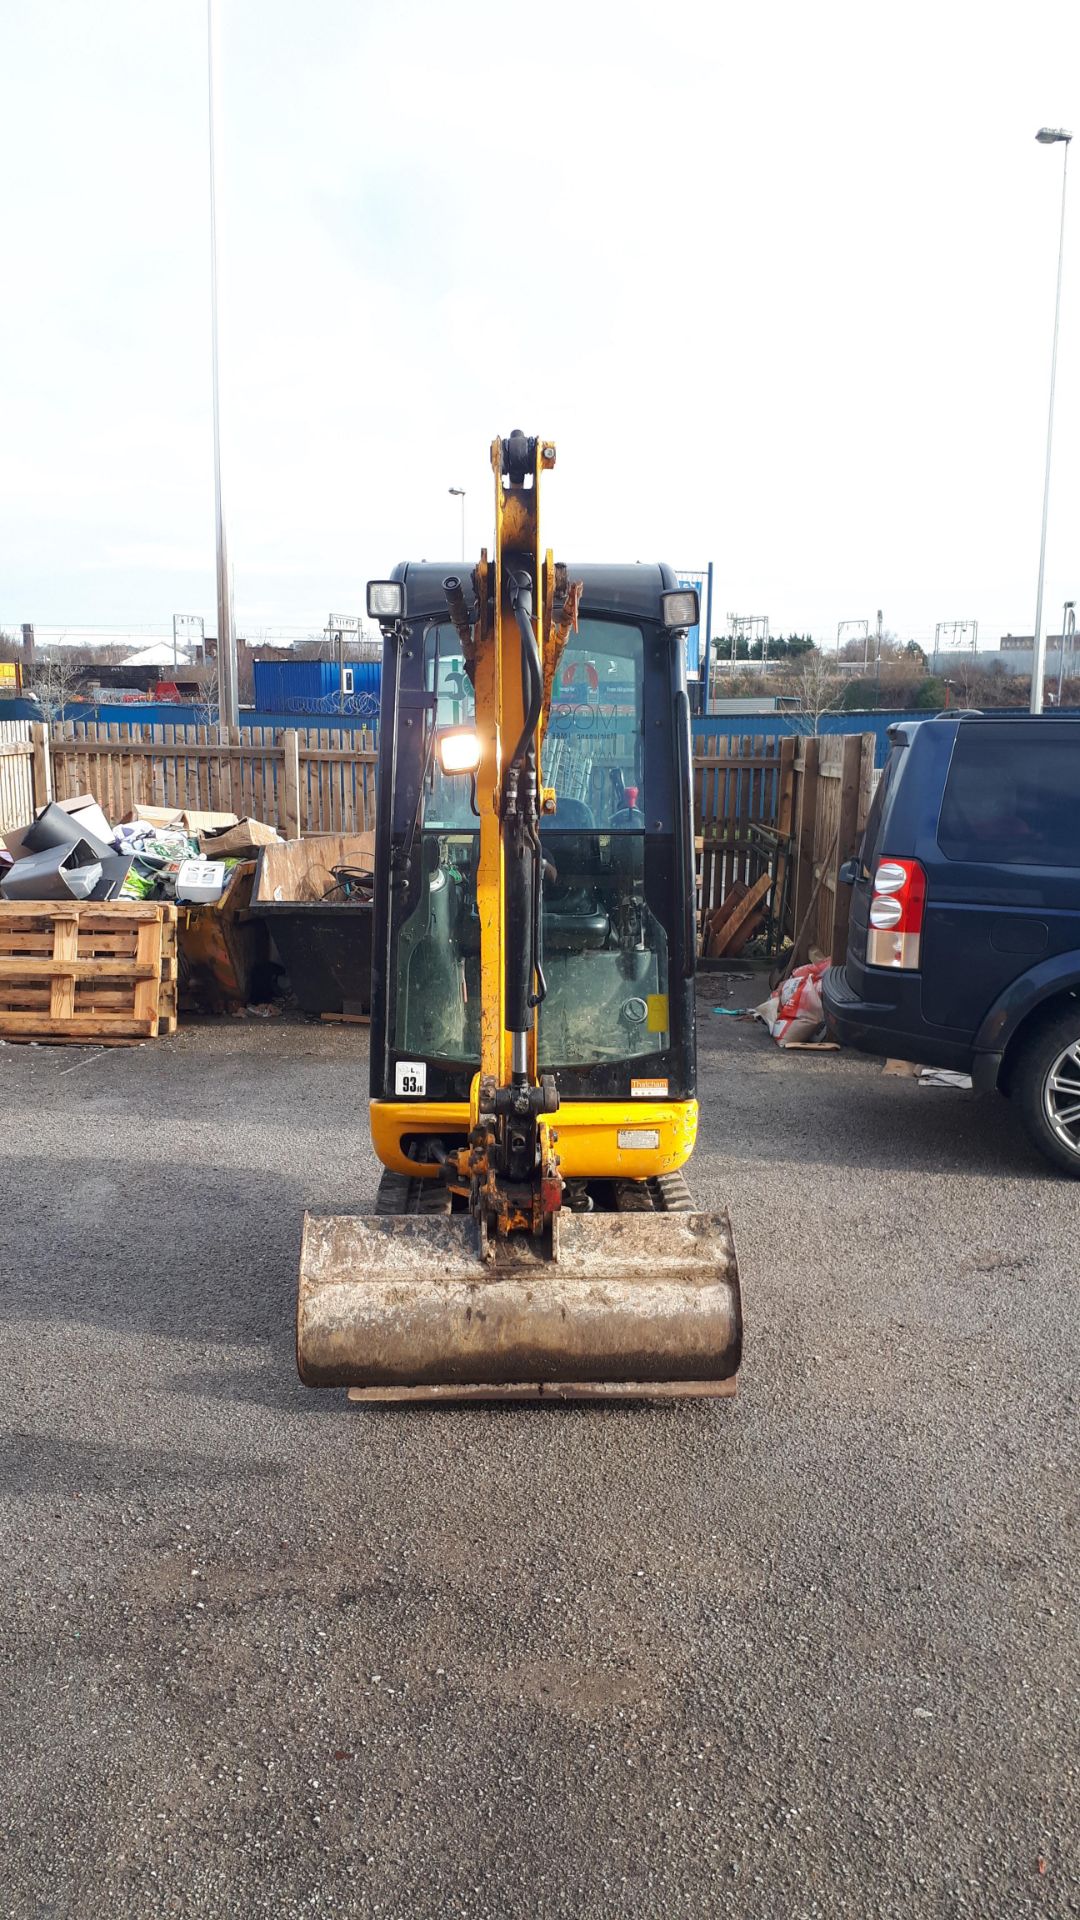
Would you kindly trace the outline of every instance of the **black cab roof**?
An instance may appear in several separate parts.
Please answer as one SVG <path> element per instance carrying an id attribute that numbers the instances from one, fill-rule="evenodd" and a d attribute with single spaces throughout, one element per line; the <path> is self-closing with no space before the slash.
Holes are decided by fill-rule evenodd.
<path id="1" fill-rule="evenodd" d="M 612 614 L 635 620 L 658 621 L 661 615 L 660 594 L 678 587 L 679 582 L 671 567 L 663 563 L 584 564 L 566 563 L 566 578 L 583 582 L 582 611 L 588 614 Z M 455 573 L 466 587 L 471 568 L 453 560 L 443 563 L 403 562 L 394 568 L 391 578 L 404 581 L 407 588 L 407 617 L 431 618 L 446 614 L 446 599 L 443 581 Z"/>

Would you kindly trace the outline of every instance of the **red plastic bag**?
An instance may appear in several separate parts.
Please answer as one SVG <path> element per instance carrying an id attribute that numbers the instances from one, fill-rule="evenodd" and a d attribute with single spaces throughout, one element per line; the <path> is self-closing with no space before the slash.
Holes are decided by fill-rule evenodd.
<path id="1" fill-rule="evenodd" d="M 828 960 L 813 964 L 807 964 L 795 969 L 780 989 L 776 1015 L 771 1027 L 772 1037 L 782 1046 L 797 1043 L 806 1044 L 826 1037 L 820 986 L 821 980 L 829 964 Z"/>

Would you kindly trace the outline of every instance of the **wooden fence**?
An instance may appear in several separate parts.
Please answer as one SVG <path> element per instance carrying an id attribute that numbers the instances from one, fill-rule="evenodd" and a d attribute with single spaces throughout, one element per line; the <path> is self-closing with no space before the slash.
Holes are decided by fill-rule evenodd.
<path id="1" fill-rule="evenodd" d="M 25 823 L 34 812 L 35 788 L 33 773 L 34 746 L 32 742 L 30 722 L 21 720 L 2 720 L 0 724 L 0 833 L 8 832 Z"/>
<path id="2" fill-rule="evenodd" d="M 192 726 L 65 723 L 52 726 L 48 743 L 53 793 L 60 800 L 84 792 L 93 793 L 110 819 L 120 819 L 137 804 L 233 813 L 265 820 L 291 839 L 307 834 L 364 831 L 374 826 L 376 752 L 370 733 L 331 727 L 226 729 Z"/>
<path id="3" fill-rule="evenodd" d="M 316 833 L 350 833 L 374 827 L 376 753 L 371 735 L 334 727 L 230 729 L 140 724 L 0 722 L 0 832 L 22 823 L 47 800 L 91 792 L 114 821 L 139 804 L 249 814 L 276 826 L 288 839 Z M 807 737 L 717 736 L 698 744 L 693 772 L 695 825 L 699 848 L 699 906 L 702 919 L 723 905 L 734 886 L 758 888 L 777 938 L 795 941 L 800 961 L 812 952 L 843 957 L 850 890 L 839 883 L 839 868 L 855 851 L 873 788 L 874 737 L 869 734 Z"/>
<path id="4" fill-rule="evenodd" d="M 864 734 L 810 736 L 799 741 L 795 762 L 796 795 L 793 822 L 791 905 L 786 929 L 795 945 L 795 964 L 816 952 L 840 962 L 845 955 L 851 888 L 839 882 L 839 869 L 857 850 L 876 782 L 874 735 Z"/>
<path id="5" fill-rule="evenodd" d="M 699 850 L 699 907 L 702 923 L 723 906 L 733 888 L 757 890 L 779 943 L 788 938 L 797 946 L 797 962 L 814 953 L 841 959 L 845 950 L 850 889 L 839 882 L 839 868 L 856 850 L 874 786 L 874 736 L 864 734 L 769 738 L 761 736 L 714 737 L 700 743 L 694 764 L 695 828 Z"/>

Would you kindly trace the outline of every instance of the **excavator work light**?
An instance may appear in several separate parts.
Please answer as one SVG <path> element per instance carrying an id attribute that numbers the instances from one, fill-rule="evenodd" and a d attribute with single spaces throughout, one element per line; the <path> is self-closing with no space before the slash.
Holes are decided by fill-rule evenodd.
<path id="1" fill-rule="evenodd" d="M 699 621 L 699 596 L 696 588 L 665 591 L 661 596 L 663 625 L 669 629 L 681 629 L 697 625 Z"/>
<path id="2" fill-rule="evenodd" d="M 390 580 L 386 581 L 370 581 L 367 586 L 367 611 L 370 618 L 383 622 L 398 620 L 404 617 L 406 609 L 405 583 Z"/>
<path id="3" fill-rule="evenodd" d="M 447 730 L 439 736 L 438 748 L 441 767 L 445 774 L 473 774 L 479 767 L 482 756 L 482 745 L 478 734 L 472 727 Z"/>

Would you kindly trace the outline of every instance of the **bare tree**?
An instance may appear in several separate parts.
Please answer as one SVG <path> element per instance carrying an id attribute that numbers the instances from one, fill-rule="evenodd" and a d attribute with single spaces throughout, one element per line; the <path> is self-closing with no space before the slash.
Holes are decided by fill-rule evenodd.
<path id="1" fill-rule="evenodd" d="M 63 718 L 68 704 L 75 698 L 82 679 L 78 664 L 68 650 L 59 648 L 37 657 L 32 673 L 24 680 L 24 691 L 38 706 L 44 719 L 50 724 Z"/>
<path id="2" fill-rule="evenodd" d="M 217 657 L 208 659 L 202 671 L 199 694 L 194 706 L 196 723 L 206 727 L 217 727 L 220 719 L 220 690 Z"/>
<path id="3" fill-rule="evenodd" d="M 845 687 L 845 678 L 818 648 L 803 656 L 791 682 L 801 705 L 795 717 L 800 732 L 812 735 L 820 733 L 820 722 L 823 714 L 839 710 L 842 705 Z"/>

